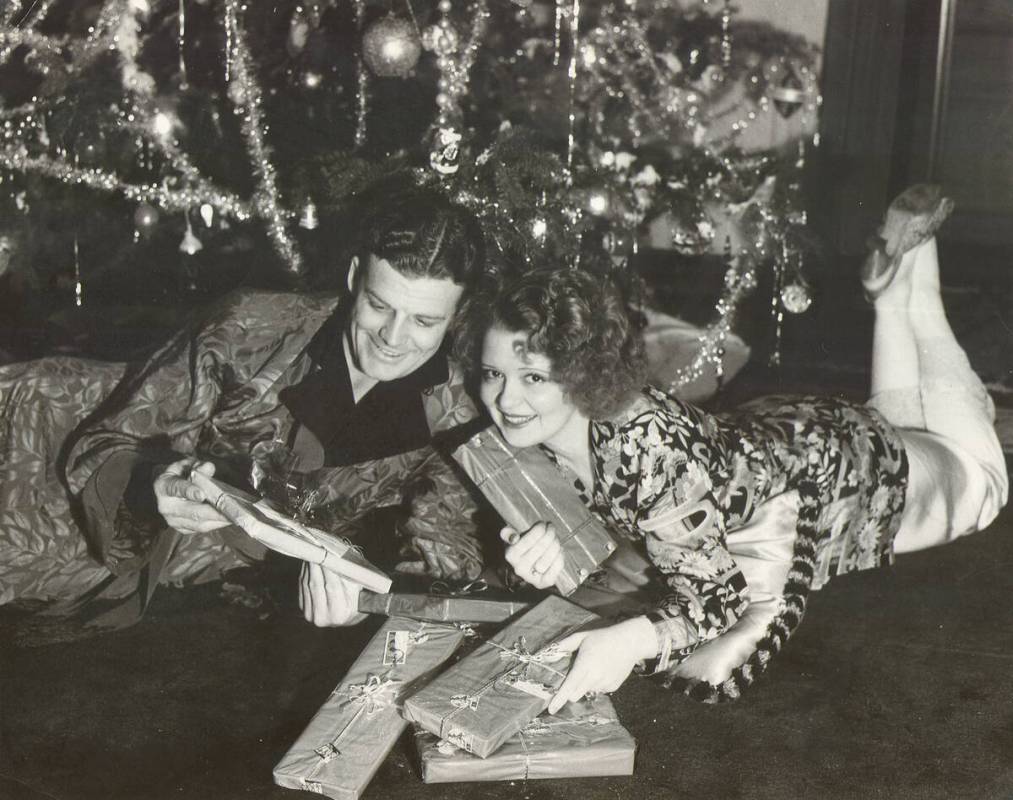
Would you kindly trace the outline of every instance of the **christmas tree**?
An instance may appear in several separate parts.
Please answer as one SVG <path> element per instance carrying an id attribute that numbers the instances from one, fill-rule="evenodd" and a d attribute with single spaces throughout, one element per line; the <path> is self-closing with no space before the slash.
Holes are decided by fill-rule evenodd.
<path id="1" fill-rule="evenodd" d="M 235 0 L 25 0 L 4 5 L 0 27 L 0 66 L 3 125 L 0 158 L 5 223 L 0 231 L 0 278 L 61 291 L 69 304 L 130 300 L 155 306 L 223 290 L 240 282 L 313 286 L 333 259 L 331 235 L 344 229 L 319 220 L 346 219 L 357 199 L 400 181 L 439 186 L 478 214 L 493 252 L 513 264 L 622 265 L 643 246 L 670 248 L 689 259 L 718 254 L 725 281 L 697 355 L 672 385 L 720 367 L 725 342 L 741 299 L 768 273 L 775 313 L 804 311 L 811 301 L 801 266 L 809 248 L 798 187 L 806 140 L 776 152 L 743 152 L 741 133 L 768 114 L 814 116 L 818 106 L 813 45 L 764 23 L 740 21 L 728 1 L 666 0 L 487 0 L 387 3 L 364 0 L 245 3 Z"/>

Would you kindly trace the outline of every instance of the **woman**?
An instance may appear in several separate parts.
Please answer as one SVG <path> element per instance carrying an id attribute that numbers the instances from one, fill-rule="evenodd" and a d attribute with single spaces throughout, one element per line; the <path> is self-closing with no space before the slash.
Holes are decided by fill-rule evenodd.
<path id="1" fill-rule="evenodd" d="M 808 592 L 836 574 L 886 563 L 894 554 L 936 545 L 988 525 L 1008 499 L 1005 462 L 993 429 L 994 408 L 947 324 L 940 297 L 934 233 L 953 205 L 932 186 L 909 189 L 891 205 L 876 248 L 863 268 L 863 284 L 876 309 L 871 400 L 864 406 L 827 398 L 768 398 L 727 417 L 714 417 L 651 388 L 642 389 L 643 342 L 619 290 L 610 282 L 576 270 L 532 273 L 472 312 L 472 352 L 462 354 L 480 374 L 480 397 L 508 442 L 517 447 L 540 445 L 569 476 L 589 507 L 650 562 L 642 582 L 654 589 L 654 608 L 608 627 L 569 637 L 561 645 L 578 651 L 572 670 L 550 705 L 550 712 L 588 692 L 615 690 L 634 669 L 659 673 L 667 685 L 688 683 L 704 700 L 733 696 L 763 668 L 800 620 Z M 564 561 L 552 528 L 539 523 L 523 534 L 504 528 L 507 560 L 519 576 L 540 589 L 553 585 Z"/>

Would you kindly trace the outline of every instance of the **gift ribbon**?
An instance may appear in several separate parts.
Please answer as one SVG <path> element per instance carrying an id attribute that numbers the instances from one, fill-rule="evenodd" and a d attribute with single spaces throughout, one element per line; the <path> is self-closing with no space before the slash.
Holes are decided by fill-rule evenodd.
<path id="1" fill-rule="evenodd" d="M 521 636 L 512 648 L 507 648 L 493 640 L 488 643 L 500 649 L 500 659 L 513 658 L 523 666 L 517 676 L 522 679 L 526 678 L 533 664 L 537 664 L 547 670 L 565 679 L 566 674 L 549 666 L 546 662 L 557 661 L 570 654 L 559 650 L 557 642 L 553 642 L 533 654 L 527 647 L 525 637 Z"/>
<path id="2" fill-rule="evenodd" d="M 487 640 L 486 644 L 499 649 L 501 659 L 513 659 L 516 663 L 510 667 L 507 673 L 500 673 L 488 681 L 472 694 L 453 695 L 450 699 L 452 710 L 442 718 L 440 728 L 442 732 L 456 713 L 465 709 L 477 710 L 481 697 L 508 673 L 516 669 L 517 664 L 522 665 L 522 671 L 517 677 L 522 682 L 533 664 L 537 665 L 565 679 L 566 673 L 549 666 L 546 661 L 557 661 L 570 654 L 559 649 L 555 641 L 533 653 L 528 648 L 523 635 L 509 648 L 493 640 Z M 452 728 L 442 737 L 468 752 L 472 752 L 470 737 L 463 731 L 457 728 Z M 565 636 L 582 626 L 582 623 L 564 631 L 560 636 Z M 522 686 L 516 686 L 523 691 L 529 691 Z M 546 693 L 551 693 L 551 689 L 546 686 Z"/>
<path id="3" fill-rule="evenodd" d="M 550 723 L 537 718 L 517 734 L 523 751 L 524 759 L 524 769 L 523 780 L 529 780 L 533 752 L 529 748 L 528 737 L 534 738 L 552 733 L 554 728 L 565 727 L 596 726 L 612 723 L 610 719 L 598 714 L 590 714 L 590 715 L 572 720 L 556 720 Z"/>
<path id="4" fill-rule="evenodd" d="M 379 711 L 390 707 L 394 704 L 401 682 L 393 680 L 388 673 L 383 675 L 371 674 L 367 676 L 367 680 L 360 684 L 351 684 L 335 692 L 348 694 L 343 706 L 352 705 L 358 706 L 354 714 L 330 742 L 314 749 L 324 765 L 341 753 L 336 745 L 363 715 L 370 717 Z"/>
<path id="5" fill-rule="evenodd" d="M 596 727 L 614 724 L 616 720 L 599 713 L 594 712 L 572 719 L 554 719 L 548 722 L 538 717 L 517 733 L 518 741 L 523 750 L 524 764 L 523 780 L 529 780 L 532 757 L 537 754 L 529 750 L 529 739 L 534 740 L 541 736 L 557 733 L 571 733 L 571 738 L 581 741 L 581 737 L 572 733 L 570 729 L 578 729 L 584 727 Z M 435 745 L 436 751 L 451 758 L 458 749 L 467 749 L 458 746 L 453 739 L 439 739 Z M 463 736 L 462 732 L 454 730 L 455 738 L 459 739 Z"/>

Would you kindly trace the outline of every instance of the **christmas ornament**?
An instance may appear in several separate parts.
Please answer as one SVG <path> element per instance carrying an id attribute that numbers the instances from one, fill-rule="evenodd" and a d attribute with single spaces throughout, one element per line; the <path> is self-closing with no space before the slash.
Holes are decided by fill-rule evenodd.
<path id="1" fill-rule="evenodd" d="M 308 89 L 316 89 L 322 84 L 323 76 L 318 72 L 307 70 L 302 76 L 301 81 L 303 86 Z"/>
<path id="2" fill-rule="evenodd" d="M 540 243 L 544 241 L 546 236 L 548 227 L 546 221 L 542 218 L 536 218 L 532 223 L 531 231 L 534 239 Z"/>
<path id="3" fill-rule="evenodd" d="M 134 215 L 135 231 L 138 235 L 149 236 L 157 224 L 159 218 L 159 214 L 156 208 L 147 203 L 142 203 L 137 208 Z"/>
<path id="4" fill-rule="evenodd" d="M 685 222 L 673 225 L 672 236 L 672 242 L 674 249 L 682 255 L 693 256 L 700 256 L 709 249 L 715 237 L 715 227 L 708 219 L 699 219 L 695 221 Z"/>
<path id="5" fill-rule="evenodd" d="M 597 188 L 589 191 L 584 205 L 588 212 L 595 216 L 602 217 L 606 216 L 609 212 L 611 207 L 610 197 L 607 191 L 603 189 Z"/>
<path id="6" fill-rule="evenodd" d="M 310 199 L 303 207 L 301 215 L 298 223 L 300 227 L 309 230 L 313 230 L 317 228 L 319 224 L 317 209 L 314 203 Z"/>
<path id="7" fill-rule="evenodd" d="M 199 213 L 206 227 L 210 228 L 212 226 L 214 219 L 214 208 L 210 203 L 205 203 L 200 206 Z"/>
<path id="8" fill-rule="evenodd" d="M 782 304 L 789 313 L 796 314 L 804 313 L 811 305 L 812 301 L 812 297 L 807 286 L 802 282 L 794 282 L 785 286 L 782 290 L 780 295 Z"/>
<path id="9" fill-rule="evenodd" d="M 435 24 L 427 28 L 423 33 L 422 42 L 425 49 L 439 56 L 447 56 L 456 53 L 460 45 L 460 37 L 456 29 L 449 24 Z"/>
<path id="10" fill-rule="evenodd" d="M 610 230 L 603 237 L 603 246 L 608 253 L 613 256 L 625 256 L 634 250 L 634 237 L 630 230 L 622 229 L 620 230 Z"/>
<path id="11" fill-rule="evenodd" d="M 430 166 L 441 175 L 450 175 L 455 173 L 459 170 L 460 142 L 463 136 L 453 128 L 440 128 L 436 134 L 433 147 L 430 153 Z"/>
<path id="12" fill-rule="evenodd" d="M 152 116 L 150 124 L 152 132 L 158 140 L 164 143 L 171 141 L 174 136 L 177 129 L 182 127 L 182 123 L 174 113 L 164 110 L 159 110 Z"/>
<path id="13" fill-rule="evenodd" d="M 200 240 L 194 234 L 189 218 L 186 219 L 186 230 L 183 238 L 179 246 L 179 250 L 188 255 L 192 256 L 202 250 L 203 246 Z"/>
<path id="14" fill-rule="evenodd" d="M 770 91 L 770 98 L 779 114 L 786 119 L 792 116 L 801 109 L 806 100 L 806 96 L 803 83 L 793 68 L 790 64 L 785 67 L 784 75 L 778 85 Z"/>
<path id="15" fill-rule="evenodd" d="M 451 7 L 450 0 L 440 0 L 437 6 L 441 16 L 438 22 L 426 32 L 426 46 L 435 53 L 438 73 L 436 104 L 438 109 L 436 127 L 444 130 L 460 128 L 462 113 L 460 101 L 466 91 L 479 46 L 485 32 L 490 14 L 487 0 L 478 0 L 475 5 L 468 40 L 462 44 L 459 36 L 449 18 Z M 434 149 L 432 159 L 439 160 L 439 156 Z"/>
<path id="16" fill-rule="evenodd" d="M 406 77 L 415 67 L 421 54 L 422 45 L 412 23 L 389 13 L 368 28 L 363 35 L 362 44 L 362 52 L 365 63 L 375 75 L 382 77 Z"/>

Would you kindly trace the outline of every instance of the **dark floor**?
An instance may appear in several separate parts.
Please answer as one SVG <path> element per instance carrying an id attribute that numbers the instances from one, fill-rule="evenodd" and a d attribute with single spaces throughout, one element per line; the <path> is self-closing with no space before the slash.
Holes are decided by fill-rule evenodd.
<path id="1" fill-rule="evenodd" d="M 805 622 L 766 675 L 737 703 L 710 707 L 666 692 L 647 680 L 632 678 L 613 696 L 620 716 L 639 744 L 635 775 L 625 778 L 438 785 L 422 785 L 406 738 L 397 745 L 364 795 L 365 799 L 464 797 L 581 800 L 632 798 L 691 798 L 723 800 L 893 798 L 1013 799 L 1013 510 L 1007 509 L 991 528 L 945 548 L 902 557 L 894 567 L 840 578 L 813 597 Z M 270 771 L 341 676 L 370 633 L 371 623 L 349 630 L 318 630 L 302 621 L 295 606 L 290 566 L 236 577 L 260 588 L 257 594 L 216 584 L 185 590 L 161 589 L 148 616 L 133 629 L 78 641 L 57 642 L 53 636 L 11 642 L 18 617 L 0 614 L 0 632 L 8 634 L 0 659 L 0 799 L 127 800 L 309 797 L 273 786 Z M 857 357 L 801 360 L 778 374 L 753 366 L 727 397 L 763 389 L 815 388 L 847 394 L 860 393 L 864 379 Z M 840 341 L 841 331 L 862 329 L 855 321 L 803 334 L 817 357 L 825 340 Z M 1005 361 L 989 365 L 998 381 L 1007 377 Z M 965 325 L 966 336 L 992 342 L 988 334 Z"/>
<path id="2" fill-rule="evenodd" d="M 423 786 L 405 740 L 399 743 L 365 794 L 365 798 L 619 798 L 912 798 L 1013 798 L 1013 613 L 1013 513 L 1007 512 L 988 530 L 945 548 L 899 558 L 896 567 L 840 578 L 813 597 L 806 620 L 766 676 L 735 704 L 705 706 L 633 678 L 613 697 L 621 718 L 639 743 L 635 775 L 626 778 Z M 276 574 L 272 584 L 280 603 L 253 608 L 223 600 L 220 585 L 161 591 L 149 616 L 133 629 L 76 642 L 4 649 L 0 798 L 155 800 L 159 798 L 283 798 L 301 795 L 272 786 L 271 769 L 336 683 L 364 641 L 368 629 L 318 630 L 303 622 L 288 598 L 291 585 Z"/>

